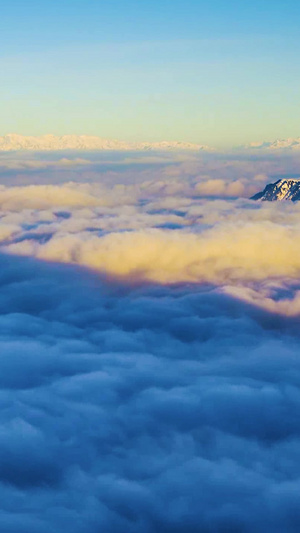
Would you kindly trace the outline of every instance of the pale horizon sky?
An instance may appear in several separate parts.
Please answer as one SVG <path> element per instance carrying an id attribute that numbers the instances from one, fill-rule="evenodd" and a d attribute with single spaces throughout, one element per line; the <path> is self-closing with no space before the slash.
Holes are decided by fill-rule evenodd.
<path id="1" fill-rule="evenodd" d="M 85 134 L 131 141 L 147 141 L 176 140 L 206 144 L 220 149 L 250 142 L 300 136 L 300 92 L 299 39 L 300 5 L 295 0 L 266 2 L 254 1 L 249 6 L 233 0 L 213 0 L 208 4 L 202 1 L 154 0 L 150 5 L 131 0 L 125 3 L 117 0 L 108 3 L 90 1 L 49 1 L 34 0 L 28 4 L 14 0 L 2 8 L 0 27 L 1 33 L 0 61 L 2 78 L 0 90 L 1 136 L 11 132 L 26 135 L 57 134 Z"/>

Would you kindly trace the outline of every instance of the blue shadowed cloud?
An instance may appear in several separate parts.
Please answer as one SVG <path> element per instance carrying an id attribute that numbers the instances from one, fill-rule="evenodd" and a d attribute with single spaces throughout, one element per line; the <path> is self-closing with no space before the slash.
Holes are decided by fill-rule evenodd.
<path id="1" fill-rule="evenodd" d="M 11 258 L 2 254 L 0 282 L 0 365 L 1 403 L 0 461 L 1 529 L 12 532 L 39 531 L 106 532 L 209 531 L 297 531 L 299 524 L 299 450 L 300 428 L 297 414 L 300 402 L 298 356 L 299 333 L 295 319 L 276 316 L 220 293 L 217 288 L 180 286 L 171 288 L 154 286 L 135 288 L 108 284 L 99 278 L 70 267 L 42 264 L 30 259 Z"/>

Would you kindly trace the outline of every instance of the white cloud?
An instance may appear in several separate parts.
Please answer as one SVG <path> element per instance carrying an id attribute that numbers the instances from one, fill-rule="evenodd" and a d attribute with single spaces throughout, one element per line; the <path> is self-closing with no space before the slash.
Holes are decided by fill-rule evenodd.
<path id="1" fill-rule="evenodd" d="M 260 204 L 249 201 L 207 200 L 198 197 L 199 188 L 205 187 L 208 194 L 215 190 L 208 181 L 196 185 L 194 191 L 189 184 L 183 185 L 177 182 L 146 182 L 139 185 L 115 185 L 109 188 L 94 184 L 76 184 L 72 183 L 56 186 L 0 187 L 0 207 L 2 211 L 2 249 L 10 253 L 33 256 L 45 260 L 76 264 L 94 269 L 111 277 L 137 281 L 168 283 L 211 283 L 236 287 L 250 284 L 254 291 L 256 283 L 270 279 L 283 279 L 297 280 L 300 274 L 300 252 L 295 244 L 300 237 L 299 204 Z M 235 182 L 226 186 L 222 180 L 214 180 L 217 189 L 235 187 Z M 249 291 L 245 296 L 250 301 L 252 297 Z M 279 307 L 283 309 L 287 304 L 281 303 Z"/>

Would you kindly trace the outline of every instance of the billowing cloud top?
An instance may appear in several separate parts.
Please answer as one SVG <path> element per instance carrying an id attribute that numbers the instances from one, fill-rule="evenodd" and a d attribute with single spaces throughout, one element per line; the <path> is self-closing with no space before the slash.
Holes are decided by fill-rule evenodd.
<path id="1" fill-rule="evenodd" d="M 37 185 L 12 187 L 0 187 L 1 238 L 3 251 L 19 255 L 27 255 L 46 260 L 78 264 L 95 270 L 107 276 L 132 282 L 154 282 L 170 284 L 191 282 L 224 285 L 255 287 L 256 283 L 271 280 L 297 280 L 300 273 L 300 256 L 294 243 L 300 236 L 298 220 L 300 206 L 259 205 L 249 200 L 208 200 L 198 194 L 229 188 L 229 196 L 234 187 L 242 189 L 245 185 L 231 182 L 228 186 L 220 180 L 210 180 L 191 185 L 178 182 L 143 182 L 139 184 L 106 186 L 94 184 Z M 245 297 L 250 297 L 246 290 Z"/>

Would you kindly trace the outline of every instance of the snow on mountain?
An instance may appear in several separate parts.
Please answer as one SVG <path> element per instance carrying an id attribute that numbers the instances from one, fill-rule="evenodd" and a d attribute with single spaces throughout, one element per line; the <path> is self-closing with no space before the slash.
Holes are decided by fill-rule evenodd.
<path id="1" fill-rule="evenodd" d="M 281 139 L 273 141 L 260 143 L 254 142 L 244 146 L 243 148 L 247 149 L 262 150 L 274 150 L 272 151 L 281 150 L 300 150 L 300 137 L 296 138 Z"/>
<path id="2" fill-rule="evenodd" d="M 278 201 L 287 200 L 296 201 L 300 200 L 300 179 L 281 179 L 274 183 L 268 184 L 263 191 L 259 192 L 250 199 L 256 200 L 267 201 Z"/>
<path id="3" fill-rule="evenodd" d="M 140 142 L 138 143 L 104 139 L 96 136 L 80 135 L 70 135 L 56 136 L 51 134 L 39 136 L 24 136 L 16 134 L 8 134 L 0 138 L 0 151 L 45 151 L 68 150 L 101 150 L 128 151 L 167 150 L 198 151 L 211 151 L 212 149 L 204 145 L 181 142 L 166 142 L 168 141 L 149 143 L 151 142 Z"/>

